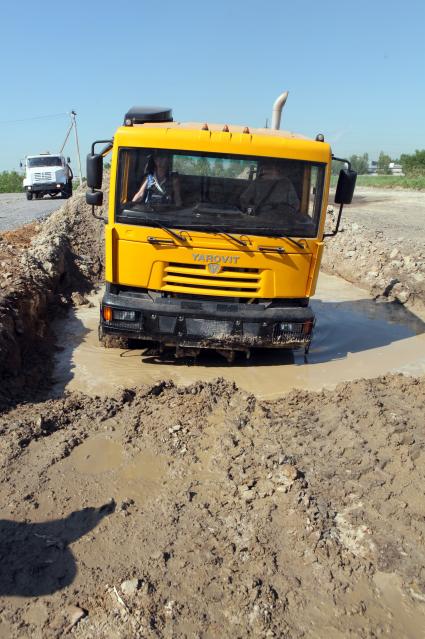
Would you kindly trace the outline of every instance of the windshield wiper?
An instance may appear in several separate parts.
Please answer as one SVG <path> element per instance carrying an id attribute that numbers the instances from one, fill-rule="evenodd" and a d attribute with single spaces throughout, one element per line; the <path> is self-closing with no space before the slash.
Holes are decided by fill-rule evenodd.
<path id="1" fill-rule="evenodd" d="M 186 240 L 180 233 L 176 232 L 169 228 L 165 226 L 161 223 L 156 220 L 146 220 L 145 222 L 147 226 L 153 225 L 158 227 L 167 232 L 171 235 L 177 239 L 181 241 L 186 241 Z"/>
<path id="2" fill-rule="evenodd" d="M 281 237 L 283 239 L 285 239 L 298 247 L 302 249 L 306 248 L 305 247 L 304 245 L 290 237 L 286 236 L 278 236 Z"/>
<path id="3" fill-rule="evenodd" d="M 227 232 L 222 231 L 217 229 L 212 228 L 210 229 L 217 233 L 225 236 L 232 240 L 233 240 L 237 243 L 242 246 L 247 246 L 247 242 L 246 242 Z"/>
<path id="4" fill-rule="evenodd" d="M 200 225 L 200 229 L 201 228 L 207 231 L 211 231 L 215 233 L 223 235 L 234 241 L 240 245 L 243 246 L 247 246 L 247 242 L 238 238 L 230 233 L 224 231 L 205 223 L 205 224 Z"/>
<path id="5" fill-rule="evenodd" d="M 299 248 L 303 249 L 306 247 L 305 246 L 296 240 L 289 236 L 287 236 L 277 233 L 271 233 L 270 232 L 269 237 L 273 237 L 287 240 Z M 253 228 L 251 232 L 254 234 L 256 230 L 257 231 L 270 231 L 270 229 L 264 227 L 260 228 L 256 227 L 258 228 Z"/>

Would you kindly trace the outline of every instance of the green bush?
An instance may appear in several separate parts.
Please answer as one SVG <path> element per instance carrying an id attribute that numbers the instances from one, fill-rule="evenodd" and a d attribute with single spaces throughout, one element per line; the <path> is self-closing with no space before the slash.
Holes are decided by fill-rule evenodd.
<path id="1" fill-rule="evenodd" d="M 0 193 L 15 193 L 23 191 L 22 180 L 23 182 L 23 176 L 15 171 L 4 171 L 0 173 Z"/>
<path id="2" fill-rule="evenodd" d="M 419 176 L 425 176 L 425 149 L 421 150 L 416 150 L 414 154 L 402 154 L 400 157 L 400 161 L 403 167 L 403 170 L 406 175 L 410 177 L 416 178 Z"/>

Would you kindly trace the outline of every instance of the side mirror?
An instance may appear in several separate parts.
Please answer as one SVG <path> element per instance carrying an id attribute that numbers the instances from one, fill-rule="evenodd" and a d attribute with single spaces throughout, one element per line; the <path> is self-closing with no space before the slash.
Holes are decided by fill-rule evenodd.
<path id="1" fill-rule="evenodd" d="M 98 154 L 88 154 L 87 157 L 86 169 L 87 177 L 87 187 L 94 189 L 101 189 L 102 185 L 103 169 L 103 156 Z"/>
<path id="2" fill-rule="evenodd" d="M 67 162 L 68 164 L 72 162 L 71 161 L 70 157 L 67 157 Z"/>
<path id="3" fill-rule="evenodd" d="M 103 192 L 101 191 L 87 191 L 86 194 L 86 200 L 87 204 L 94 206 L 102 206 L 103 202 Z"/>
<path id="4" fill-rule="evenodd" d="M 23 167 L 22 161 L 19 163 L 20 167 L 20 168 L 24 168 Z"/>
<path id="5" fill-rule="evenodd" d="M 349 169 L 341 169 L 339 176 L 334 200 L 336 204 L 349 204 L 352 202 L 356 181 L 357 176 L 357 172 L 353 170 Z"/>

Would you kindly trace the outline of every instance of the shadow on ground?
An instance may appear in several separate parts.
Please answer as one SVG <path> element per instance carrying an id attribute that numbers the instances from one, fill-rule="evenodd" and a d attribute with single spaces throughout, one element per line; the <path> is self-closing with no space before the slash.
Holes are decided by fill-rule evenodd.
<path id="1" fill-rule="evenodd" d="M 67 518 L 41 523 L 30 523 L 7 520 L 0 520 L 0 596 L 22 596 L 31 597 L 51 594 L 71 584 L 77 573 L 77 565 L 69 545 L 96 527 L 102 519 L 114 511 L 116 503 L 112 502 L 97 508 L 92 507 L 73 512 Z"/>

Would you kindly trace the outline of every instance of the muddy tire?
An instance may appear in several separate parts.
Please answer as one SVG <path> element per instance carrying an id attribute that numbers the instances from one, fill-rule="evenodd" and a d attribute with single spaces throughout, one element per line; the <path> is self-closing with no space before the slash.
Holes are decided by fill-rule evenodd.
<path id="1" fill-rule="evenodd" d="M 72 195 L 72 181 L 68 181 L 65 187 L 62 191 L 61 194 L 64 199 L 69 199 Z"/>
<path id="2" fill-rule="evenodd" d="M 105 348 L 110 348 L 127 349 L 129 346 L 129 341 L 125 338 L 112 335 L 104 334 L 104 333 L 100 324 L 98 330 L 99 341 L 101 345 Z"/>

